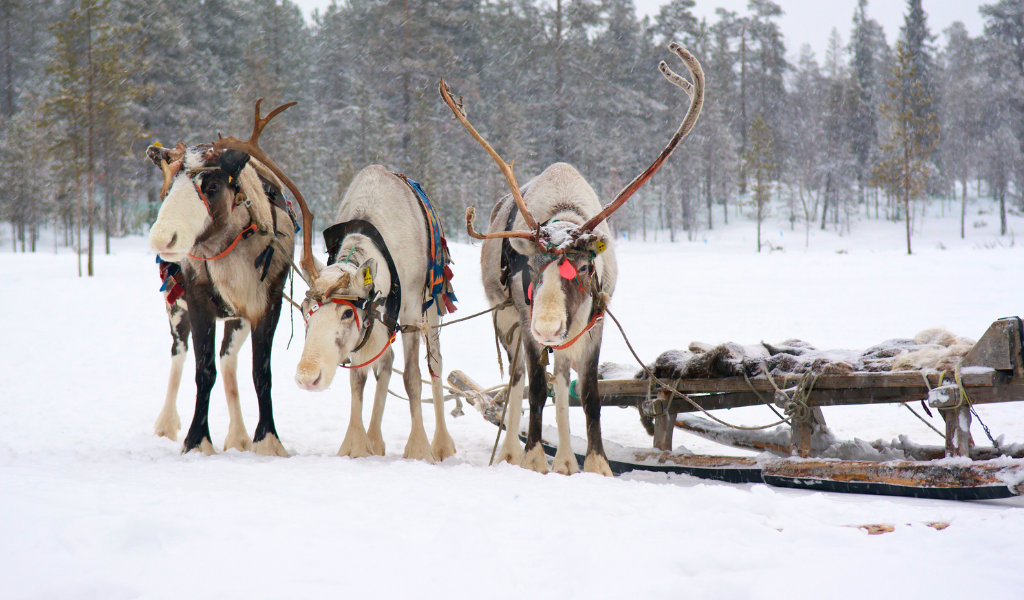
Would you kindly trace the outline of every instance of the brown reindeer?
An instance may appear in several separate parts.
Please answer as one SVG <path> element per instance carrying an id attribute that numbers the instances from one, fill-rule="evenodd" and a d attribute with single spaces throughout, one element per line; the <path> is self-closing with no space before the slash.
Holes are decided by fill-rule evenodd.
<path id="1" fill-rule="evenodd" d="M 658 68 L 667 79 L 690 95 L 690 106 L 678 130 L 654 162 L 619 193 L 613 201 L 603 208 L 592 188 L 572 166 L 558 162 L 520 188 L 511 168 L 471 126 L 442 79 L 440 93 L 457 118 L 500 166 L 512 193 L 500 201 L 491 212 L 489 232 L 481 234 L 474 231 L 475 209 L 467 209 L 467 229 L 471 237 L 484 240 L 481 257 L 483 283 L 491 306 L 506 305 L 496 313 L 499 335 L 514 367 L 507 409 L 507 434 L 499 458 L 543 473 L 549 469 L 540 443 L 543 409 L 548 393 L 546 370 L 548 352 L 554 354 L 554 391 L 559 441 L 552 468 L 567 475 L 580 470 L 569 439 L 568 407 L 570 368 L 574 366 L 579 375 L 579 395 L 586 415 L 588 446 L 583 469 L 611 476 L 601 437 L 597 371 L 603 326 L 602 316 L 614 290 L 618 271 L 611 234 L 605 220 L 654 174 L 693 127 L 701 111 L 704 95 L 704 74 L 697 59 L 676 42 L 668 46 L 685 63 L 693 81 L 692 85 L 661 61 Z M 523 373 L 529 369 L 530 414 L 525 454 L 517 438 L 523 393 Z M 520 348 L 526 354 L 517 361 Z"/>
<path id="2" fill-rule="evenodd" d="M 183 445 L 183 452 L 199 450 L 207 454 L 214 453 L 208 425 L 209 395 L 216 378 L 214 324 L 217 319 L 241 318 L 252 328 L 253 376 L 261 414 L 253 438 L 252 449 L 260 454 L 288 456 L 277 434 L 272 412 L 270 363 L 272 343 L 281 310 L 282 294 L 294 247 L 294 225 L 282 196 L 261 183 L 260 172 L 284 182 L 298 201 L 303 213 L 304 237 L 310 240 L 312 216 L 295 186 L 258 146 L 259 136 L 272 118 L 296 103 L 280 106 L 264 118 L 259 117 L 261 100 L 256 102 L 254 130 L 248 142 L 231 137 L 190 147 L 180 144 L 172 150 L 151 145 L 147 154 L 163 170 L 162 207 L 150 233 L 150 245 L 165 261 L 180 263 L 190 328 L 195 348 L 197 396 L 194 418 Z M 312 270 L 312 253 L 304 252 L 303 266 Z"/>

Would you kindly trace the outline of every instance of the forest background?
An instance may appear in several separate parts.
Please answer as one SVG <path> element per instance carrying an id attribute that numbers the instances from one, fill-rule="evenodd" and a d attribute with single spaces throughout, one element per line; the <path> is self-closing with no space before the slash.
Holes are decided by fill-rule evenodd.
<path id="1" fill-rule="evenodd" d="M 464 237 L 463 214 L 468 205 L 486 209 L 508 191 L 499 172 L 450 114 L 436 94 L 442 76 L 464 97 L 471 120 L 525 181 L 556 160 L 574 164 L 606 203 L 659 152 L 687 110 L 687 98 L 656 71 L 658 60 L 674 61 L 664 44 L 679 40 L 700 59 L 708 79 L 706 105 L 694 132 L 657 176 L 611 220 L 616 235 L 646 239 L 649 230 L 666 231 L 670 240 L 692 240 L 733 218 L 782 218 L 809 243 L 812 227 L 853 235 L 861 219 L 904 220 L 908 253 L 914 227 L 934 204 L 961 213 L 961 236 L 967 235 L 969 202 L 985 196 L 996 200 L 1002 235 L 1007 233 L 1006 214 L 1024 211 L 1024 0 L 1003 0 L 980 7 L 985 32 L 973 38 L 961 22 L 933 33 L 920 0 L 907 0 L 904 25 L 891 45 L 865 0 L 859 0 L 846 33 L 833 30 L 825 55 L 818 58 L 806 44 L 792 58 L 779 24 L 783 8 L 770 0 L 751 0 L 743 13 L 719 9 L 714 24 L 693 15 L 693 0 L 671 0 L 653 17 L 639 17 L 631 0 L 348 0 L 305 19 L 299 7 L 285 0 L 0 0 L 0 217 L 11 225 L 0 233 L 15 251 L 39 252 L 40 230 L 51 229 L 54 243 L 77 248 L 90 275 L 95 252 L 110 251 L 109 238 L 145 232 L 159 209 L 160 172 L 142 159 L 146 145 L 213 141 L 218 132 L 243 137 L 251 130 L 253 101 L 264 96 L 266 108 L 295 99 L 300 103 L 277 119 L 260 142 L 301 188 L 325 228 L 355 172 L 376 162 L 424 183 L 453 238 Z"/>

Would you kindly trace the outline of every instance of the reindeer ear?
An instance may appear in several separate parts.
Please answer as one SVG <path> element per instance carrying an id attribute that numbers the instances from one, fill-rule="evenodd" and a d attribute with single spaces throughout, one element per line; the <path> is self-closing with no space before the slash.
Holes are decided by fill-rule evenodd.
<path id="1" fill-rule="evenodd" d="M 146 151 L 147 158 L 156 165 L 160 166 L 161 160 L 168 163 L 172 162 L 170 155 L 170 150 L 157 143 L 148 147 Z"/>
<path id="2" fill-rule="evenodd" d="M 248 154 L 234 150 L 224 150 L 220 157 L 219 164 L 220 168 L 231 176 L 237 178 L 242 170 L 248 162 L 250 158 Z"/>
<path id="3" fill-rule="evenodd" d="M 537 245 L 533 241 L 520 238 L 509 238 L 508 240 L 514 250 L 523 256 L 530 257 L 537 253 Z"/>
<path id="4" fill-rule="evenodd" d="M 365 289 L 369 290 L 373 288 L 377 270 L 377 264 L 375 259 L 369 258 L 358 268 L 354 285 L 362 285 Z"/>
<path id="5" fill-rule="evenodd" d="M 601 254 L 608 248 L 609 244 L 609 240 L 601 236 L 595 236 L 595 239 L 588 244 L 590 251 L 597 255 Z"/>

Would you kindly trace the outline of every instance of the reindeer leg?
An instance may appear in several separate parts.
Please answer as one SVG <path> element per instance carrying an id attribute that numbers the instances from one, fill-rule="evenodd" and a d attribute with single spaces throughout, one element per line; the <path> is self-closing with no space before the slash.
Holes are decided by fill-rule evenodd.
<path id="1" fill-rule="evenodd" d="M 547 458 L 540 443 L 542 426 L 543 410 L 547 397 L 546 367 L 540 364 L 541 354 L 546 351 L 530 338 L 526 338 L 524 345 L 526 366 L 529 371 L 529 387 L 530 409 L 527 438 L 524 457 L 521 466 L 542 473 L 548 473 Z"/>
<path id="2" fill-rule="evenodd" d="M 208 420 L 210 394 L 216 380 L 215 351 L 215 323 L 214 308 L 210 299 L 209 290 L 202 286 L 196 286 L 186 291 L 188 314 L 193 341 L 196 365 L 196 381 L 197 389 L 196 406 L 192 422 L 183 444 L 183 453 L 197 450 L 211 456 L 215 451 L 211 441 Z"/>
<path id="3" fill-rule="evenodd" d="M 394 352 L 390 347 L 385 353 L 373 366 L 377 378 L 368 436 L 368 441 L 370 453 L 375 455 L 384 456 L 385 452 L 385 444 L 382 437 L 381 425 L 394 361 Z"/>
<path id="4" fill-rule="evenodd" d="M 404 373 L 405 388 L 409 399 L 412 422 L 411 430 L 404 454 L 404 458 L 422 459 L 433 464 L 434 460 L 423 424 L 421 402 L 421 392 L 422 386 L 418 361 L 419 331 L 402 334 L 405 366 Z"/>
<path id="5" fill-rule="evenodd" d="M 522 412 L 523 389 L 526 371 L 524 367 L 525 357 L 521 343 L 519 331 L 512 335 L 512 343 L 507 345 L 501 340 L 505 347 L 509 362 L 511 384 L 507 398 L 508 406 L 506 410 L 506 430 L 504 440 L 496 458 L 498 462 L 504 461 L 519 466 L 523 461 L 523 450 L 519 435 L 520 423 Z M 518 321 L 518 314 L 512 309 L 507 309 L 498 314 L 498 328 L 502 335 L 502 339 L 511 326 Z M 519 358 L 513 360 L 518 348 Z M 517 362 L 514 371 L 512 367 L 512 362 Z"/>
<path id="6" fill-rule="evenodd" d="M 598 390 L 598 379 L 597 372 L 598 368 L 603 327 L 599 324 L 591 330 L 591 339 L 586 342 L 587 346 L 579 360 L 579 376 L 581 402 L 586 416 L 588 447 L 584 465 L 584 472 L 593 472 L 608 476 L 612 475 L 603 447 L 600 421 L 601 405 Z"/>
<path id="7" fill-rule="evenodd" d="M 259 455 L 287 457 L 288 453 L 278 438 L 273 417 L 271 390 L 271 353 L 273 340 L 280 314 L 282 301 L 279 296 L 269 308 L 252 332 L 253 368 L 253 378 L 257 395 L 260 415 L 253 439 L 253 450 Z"/>
<path id="8" fill-rule="evenodd" d="M 570 369 L 571 360 L 565 352 L 555 351 L 554 372 L 555 378 L 554 389 L 558 435 L 558 448 L 552 464 L 552 469 L 556 472 L 567 475 L 579 472 L 579 464 L 571 446 L 568 412 Z"/>
<path id="9" fill-rule="evenodd" d="M 173 441 L 177 441 L 177 434 L 181 427 L 180 419 L 176 406 L 176 399 L 179 389 L 185 360 L 187 356 L 190 331 L 190 323 L 187 309 L 183 301 L 177 301 L 171 304 L 165 304 L 172 337 L 171 358 L 171 368 L 169 376 L 165 402 L 154 426 L 154 435 L 166 437 Z"/>
<path id="10" fill-rule="evenodd" d="M 439 330 L 436 326 L 441 322 L 436 310 L 432 307 L 427 310 L 427 323 L 432 326 L 426 337 L 427 358 L 435 416 L 435 431 L 431 449 L 432 453 L 436 460 L 442 461 L 456 453 L 455 444 L 446 426 L 442 380 L 442 359 L 440 351 Z"/>
<path id="11" fill-rule="evenodd" d="M 338 452 L 338 456 L 348 456 L 353 458 L 362 457 L 370 455 L 368 440 L 362 417 L 363 401 L 363 394 L 370 367 L 364 367 L 350 371 L 351 402 L 350 419 L 344 440 Z"/>
<path id="12" fill-rule="evenodd" d="M 237 318 L 225 320 L 224 330 L 220 354 L 220 362 L 225 393 L 229 415 L 229 428 L 224 445 L 224 451 L 234 448 L 240 451 L 248 451 L 252 449 L 252 443 L 246 431 L 240 406 L 240 399 L 237 378 L 237 364 L 239 352 L 250 332 L 250 326 L 244 319 Z"/>

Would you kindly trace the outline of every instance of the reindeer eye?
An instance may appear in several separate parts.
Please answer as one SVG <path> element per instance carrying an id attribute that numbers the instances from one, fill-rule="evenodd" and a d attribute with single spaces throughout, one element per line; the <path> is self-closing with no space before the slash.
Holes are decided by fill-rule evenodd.
<path id="1" fill-rule="evenodd" d="M 342 319 L 344 320 L 351 319 L 354 315 L 353 311 L 350 309 L 345 309 L 342 314 Z"/>
<path id="2" fill-rule="evenodd" d="M 207 192 L 212 195 L 212 194 L 216 194 L 219 189 L 219 182 L 215 180 L 209 182 L 207 186 Z"/>

